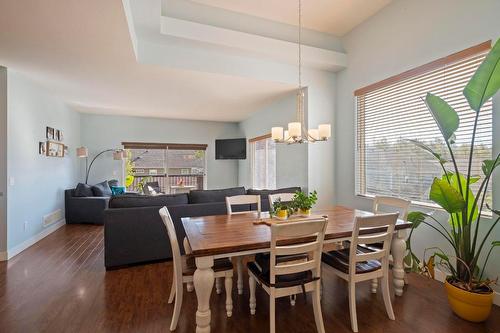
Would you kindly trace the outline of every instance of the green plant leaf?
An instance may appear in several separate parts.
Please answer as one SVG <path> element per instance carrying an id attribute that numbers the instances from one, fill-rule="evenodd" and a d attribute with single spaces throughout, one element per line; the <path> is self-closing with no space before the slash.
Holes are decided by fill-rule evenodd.
<path id="1" fill-rule="evenodd" d="M 493 241 L 492 244 L 493 247 L 500 246 L 500 241 Z"/>
<path id="2" fill-rule="evenodd" d="M 461 195 L 452 185 L 448 184 L 448 182 L 438 178 L 434 178 L 430 191 L 429 195 L 429 199 L 438 204 L 450 214 L 460 212 L 465 206 L 465 201 Z"/>
<path id="3" fill-rule="evenodd" d="M 441 164 L 444 164 L 448 161 L 445 159 L 443 159 L 441 155 L 435 152 L 427 145 L 417 140 L 410 139 L 406 140 L 414 144 L 418 147 L 426 151 L 435 157 Z"/>
<path id="4" fill-rule="evenodd" d="M 497 159 L 495 164 L 495 160 L 483 160 L 482 166 L 482 170 L 484 174 L 486 177 L 490 176 L 494 169 L 500 165 L 500 159 Z"/>
<path id="5" fill-rule="evenodd" d="M 430 93 L 427 93 L 425 101 L 441 132 L 446 141 L 450 139 L 459 126 L 459 119 L 458 115 L 454 109 L 445 101 L 439 97 L 434 95 Z"/>
<path id="6" fill-rule="evenodd" d="M 413 211 L 408 213 L 407 220 L 412 223 L 412 227 L 415 228 L 417 228 L 425 219 L 425 214 L 421 212 L 417 211 Z"/>
<path id="7" fill-rule="evenodd" d="M 466 192 L 467 184 L 466 178 L 460 174 L 458 176 L 454 173 L 448 173 L 448 178 L 445 176 L 442 177 L 443 182 L 448 179 L 450 180 L 450 185 L 454 188 L 460 193 L 464 193 Z M 469 217 L 474 204 L 475 197 L 470 187 L 468 191 L 469 192 L 469 196 L 467 212 L 467 218 Z M 477 205 L 476 204 L 472 217 L 472 222 L 476 220 L 479 212 Z M 462 215 L 458 214 L 456 221 L 458 225 L 462 225 Z M 470 184 L 476 183 L 480 178 L 478 177 L 470 177 Z M 462 187 L 462 192 L 460 190 L 459 183 Z M 450 217 L 450 225 L 453 221 Z M 458 178 L 460 178 L 460 182 L 458 182 Z"/>
<path id="8" fill-rule="evenodd" d="M 486 101 L 488 101 L 500 88 L 500 38 L 495 44 L 474 74 L 465 87 L 463 93 L 472 109 L 478 112 Z"/>

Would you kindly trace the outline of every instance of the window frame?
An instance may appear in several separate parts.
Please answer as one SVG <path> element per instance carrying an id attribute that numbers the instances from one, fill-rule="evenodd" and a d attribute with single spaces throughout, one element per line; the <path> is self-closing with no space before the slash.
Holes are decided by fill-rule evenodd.
<path id="1" fill-rule="evenodd" d="M 355 197 L 373 199 L 376 195 L 366 193 L 366 160 L 366 153 L 362 154 L 360 144 L 360 136 L 365 135 L 364 130 L 360 129 L 359 112 L 358 102 L 359 97 L 378 89 L 382 89 L 386 87 L 397 83 L 406 80 L 425 74 L 446 65 L 455 63 L 491 49 L 491 40 L 489 40 L 461 51 L 452 54 L 438 59 L 429 63 L 422 65 L 355 90 L 354 95 L 355 120 L 354 125 L 354 162 L 355 168 L 354 191 Z M 422 207 L 428 209 L 434 209 L 443 210 L 440 206 L 434 203 L 410 199 L 412 205 Z M 492 218 L 491 212 L 487 210 L 482 212 L 482 215 L 487 218 Z M 492 124 L 492 141 L 493 139 L 493 122 Z M 362 185 L 365 193 L 361 193 Z"/>
<path id="2" fill-rule="evenodd" d="M 251 164 L 250 162 L 251 184 L 252 188 L 256 188 L 255 170 L 256 164 L 255 148 L 255 144 L 260 141 L 266 141 L 265 148 L 265 159 L 266 171 L 268 170 L 269 150 L 268 143 L 267 145 L 267 140 L 270 140 L 272 136 L 270 133 L 263 135 L 249 139 Z M 276 188 L 277 184 L 276 185 L 277 171 L 277 166 L 275 162 L 274 167 L 274 172 L 275 184 L 273 187 L 269 186 L 269 181 L 268 172 L 265 172 L 265 185 L 263 189 L 270 189 L 272 190 Z M 274 150 L 275 156 L 275 160 L 276 162 L 276 149 Z"/>

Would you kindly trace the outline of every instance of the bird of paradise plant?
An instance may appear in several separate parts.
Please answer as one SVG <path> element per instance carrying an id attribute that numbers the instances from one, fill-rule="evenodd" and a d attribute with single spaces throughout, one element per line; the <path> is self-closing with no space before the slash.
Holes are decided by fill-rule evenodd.
<path id="1" fill-rule="evenodd" d="M 500 154 L 493 159 L 482 161 L 482 177 L 471 174 L 475 141 L 478 122 L 482 106 L 497 93 L 500 87 L 500 39 L 499 39 L 464 88 L 463 93 L 475 116 L 466 173 L 460 173 L 454 151 L 455 132 L 458 128 L 460 120 L 458 114 L 446 101 L 430 93 L 427 94 L 424 101 L 440 130 L 446 144 L 449 160 L 424 143 L 412 139 L 412 142 L 435 157 L 443 171 L 442 177 L 434 179 L 430 189 L 429 199 L 437 204 L 449 214 L 450 228 L 447 228 L 431 214 L 417 211 L 408 213 L 408 220 L 414 224 L 407 242 L 408 253 L 404 262 L 415 270 L 433 271 L 429 263 L 434 263 L 444 266 L 449 273 L 448 282 L 462 289 L 476 293 L 491 292 L 490 286 L 494 282 L 484 277 L 485 269 L 494 248 L 500 246 L 500 241 L 494 240 L 488 247 L 487 240 L 500 220 L 500 211 L 491 208 L 485 201 L 493 173 L 500 164 Z M 442 236 L 454 251 L 451 255 L 438 248 L 432 248 L 434 252 L 428 263 L 420 261 L 411 248 L 411 237 L 416 228 L 426 225 Z M 482 219 L 485 207 L 492 212 L 492 220 Z M 471 185 L 480 181 L 479 188 L 475 194 Z M 485 226 L 485 235 L 480 235 L 479 230 L 481 225 L 491 223 Z M 487 253 L 484 262 L 480 263 L 482 253 Z"/>

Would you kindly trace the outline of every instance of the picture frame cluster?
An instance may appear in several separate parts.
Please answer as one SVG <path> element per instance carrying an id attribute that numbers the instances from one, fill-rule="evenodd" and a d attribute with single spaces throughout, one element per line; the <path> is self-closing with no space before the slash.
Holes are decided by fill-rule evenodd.
<path id="1" fill-rule="evenodd" d="M 46 129 L 46 141 L 40 142 L 39 143 L 38 151 L 40 155 L 51 157 L 63 157 L 68 155 L 68 146 L 64 145 L 63 141 L 64 139 L 63 131 L 58 129 L 47 126 Z"/>

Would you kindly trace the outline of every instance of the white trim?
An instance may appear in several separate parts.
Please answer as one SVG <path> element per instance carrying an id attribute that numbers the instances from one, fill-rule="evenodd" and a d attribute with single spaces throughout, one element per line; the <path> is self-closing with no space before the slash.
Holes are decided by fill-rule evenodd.
<path id="1" fill-rule="evenodd" d="M 442 271 L 438 269 L 435 268 L 435 272 L 434 279 L 440 282 L 444 283 L 444 282 L 446 278 L 446 274 Z M 496 291 L 494 291 L 494 298 L 493 303 L 498 306 L 500 306 L 500 292 Z"/>
<path id="2" fill-rule="evenodd" d="M 5 252 L 0 252 L 0 261 L 5 261 L 10 259 L 36 243 L 47 236 L 54 232 L 65 224 L 65 218 L 59 221 L 52 224 L 36 235 L 28 239 L 22 243 L 12 248 Z"/>

